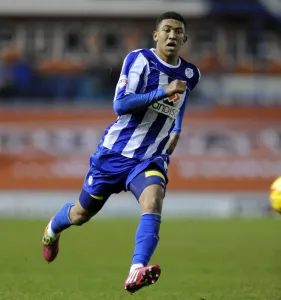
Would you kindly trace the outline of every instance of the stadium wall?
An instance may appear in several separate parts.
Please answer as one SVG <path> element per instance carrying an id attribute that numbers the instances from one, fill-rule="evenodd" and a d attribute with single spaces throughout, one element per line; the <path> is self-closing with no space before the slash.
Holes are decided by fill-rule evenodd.
<path id="1" fill-rule="evenodd" d="M 220 108 L 204 111 L 187 111 L 187 116 L 184 121 L 184 128 L 180 142 L 171 159 L 168 189 L 163 212 L 166 217 L 210 217 L 261 216 L 273 214 L 268 201 L 268 191 L 271 183 L 281 173 L 280 138 L 280 110 L 271 108 L 236 108 Z M 89 166 L 89 156 L 96 148 L 106 125 L 115 120 L 116 116 L 107 110 L 92 111 L 78 110 L 23 110 L 17 111 L 3 109 L 0 113 L 0 216 L 19 217 L 48 217 L 56 212 L 65 202 L 77 200 L 84 176 Z M 130 192 L 113 196 L 105 206 L 99 217 L 131 217 L 138 216 L 140 212 L 138 205 Z"/>
<path id="2" fill-rule="evenodd" d="M 175 192 L 182 191 L 187 192 L 191 191 L 210 192 L 267 192 L 273 180 L 281 174 L 281 158 L 280 145 L 281 133 L 280 109 L 252 108 L 245 109 L 221 108 L 207 111 L 191 112 L 188 108 L 183 125 L 183 129 L 179 143 L 171 158 L 169 169 L 169 190 Z M 0 117 L 0 190 L 59 190 L 79 190 L 89 165 L 89 156 L 95 150 L 106 127 L 117 118 L 110 110 L 65 110 L 45 111 L 37 110 L 33 111 L 20 109 L 20 111 L 3 110 Z"/>
<path id="3" fill-rule="evenodd" d="M 274 215 L 269 206 L 268 197 L 267 193 L 239 192 L 241 193 L 212 193 L 190 192 L 175 192 L 167 191 L 163 209 L 163 216 L 169 218 L 217 217 L 225 218 L 234 217 L 253 217 Z M 79 196 L 79 191 L 7 191 L 0 191 L 0 217 L 7 217 L 48 218 L 59 210 L 64 203 L 77 200 Z M 102 218 L 112 217 L 116 218 L 131 217 L 137 217 L 140 213 L 140 209 L 135 199 L 132 194 L 128 192 L 112 196 L 97 217 Z"/>

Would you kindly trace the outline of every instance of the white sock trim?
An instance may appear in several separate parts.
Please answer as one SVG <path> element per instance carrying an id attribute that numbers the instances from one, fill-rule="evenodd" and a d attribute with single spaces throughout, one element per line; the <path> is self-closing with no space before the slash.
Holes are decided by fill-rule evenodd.
<path id="1" fill-rule="evenodd" d="M 130 269 L 130 273 L 136 269 L 139 268 L 143 267 L 145 266 L 141 263 L 137 263 L 139 264 L 133 264 Z"/>
<path id="2" fill-rule="evenodd" d="M 58 237 L 59 234 L 57 234 L 52 231 L 51 224 L 52 221 L 51 221 L 48 226 L 47 233 L 51 238 L 55 238 Z"/>

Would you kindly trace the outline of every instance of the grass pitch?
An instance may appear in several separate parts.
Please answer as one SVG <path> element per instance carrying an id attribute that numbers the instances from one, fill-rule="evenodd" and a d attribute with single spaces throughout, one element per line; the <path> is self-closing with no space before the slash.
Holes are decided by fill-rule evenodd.
<path id="1" fill-rule="evenodd" d="M 162 222 L 159 246 L 151 262 L 160 264 L 162 271 L 161 277 L 155 285 L 141 290 L 132 296 L 122 288 L 128 271 L 133 250 L 134 236 L 138 220 L 95 220 L 81 227 L 74 227 L 63 233 L 61 240 L 61 251 L 56 261 L 51 264 L 44 262 L 41 256 L 41 236 L 47 221 L 10 220 L 0 219 L 1 236 L 0 261 L 0 300 L 93 300 L 98 299 L 107 300 L 146 299 L 177 300 L 204 300 L 246 300 L 250 299 L 265 300 L 281 300 L 281 240 L 280 235 L 281 219 L 277 218 L 268 219 L 240 220 L 166 220 Z"/>

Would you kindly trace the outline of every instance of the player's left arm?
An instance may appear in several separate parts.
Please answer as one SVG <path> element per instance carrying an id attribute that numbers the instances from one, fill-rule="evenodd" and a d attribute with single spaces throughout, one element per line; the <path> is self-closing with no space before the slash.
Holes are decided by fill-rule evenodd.
<path id="1" fill-rule="evenodd" d="M 187 101 L 188 96 L 190 91 L 193 90 L 199 81 L 201 77 L 200 69 L 196 68 L 196 72 L 195 72 L 194 76 L 188 85 L 188 87 L 187 91 L 183 105 L 182 105 L 178 116 L 175 122 L 175 125 L 172 131 L 170 136 L 168 149 L 167 151 L 170 156 L 174 151 L 176 147 L 180 137 L 180 135 L 182 128 L 182 124 L 186 107 Z"/>
<path id="2" fill-rule="evenodd" d="M 174 151 L 177 145 L 178 141 L 179 140 L 182 127 L 183 117 L 184 119 L 184 114 L 186 106 L 188 94 L 188 89 L 187 92 L 183 105 L 181 106 L 179 114 L 175 122 L 175 124 L 170 136 L 168 149 L 167 151 L 170 156 Z"/>

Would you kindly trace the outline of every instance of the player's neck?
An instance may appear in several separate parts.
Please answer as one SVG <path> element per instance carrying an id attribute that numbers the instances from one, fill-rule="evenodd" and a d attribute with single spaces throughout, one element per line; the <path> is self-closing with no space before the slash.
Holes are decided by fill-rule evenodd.
<path id="1" fill-rule="evenodd" d="M 163 54 L 160 50 L 156 48 L 155 54 L 162 60 L 168 64 L 175 66 L 178 64 L 178 59 L 179 59 L 178 55 L 176 56 L 167 56 Z"/>

